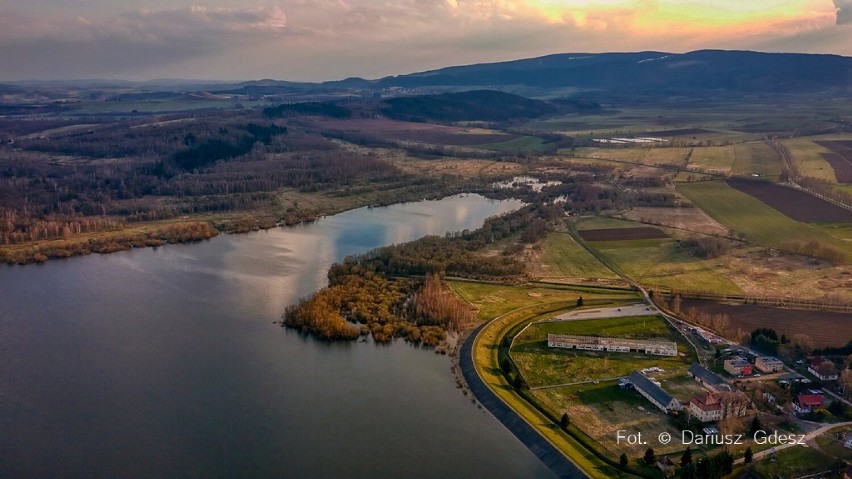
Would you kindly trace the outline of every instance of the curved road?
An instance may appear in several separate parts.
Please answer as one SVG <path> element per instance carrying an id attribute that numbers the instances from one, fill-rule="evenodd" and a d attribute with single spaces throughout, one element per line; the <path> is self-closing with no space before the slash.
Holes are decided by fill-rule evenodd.
<path id="1" fill-rule="evenodd" d="M 472 347 L 474 340 L 483 327 L 489 323 L 485 323 L 472 332 L 465 341 L 460 351 L 459 361 L 462 373 L 472 393 L 483 406 L 538 457 L 544 464 L 560 478 L 573 479 L 585 479 L 589 477 L 523 419 L 519 416 L 492 392 L 476 372 L 472 357 Z"/>

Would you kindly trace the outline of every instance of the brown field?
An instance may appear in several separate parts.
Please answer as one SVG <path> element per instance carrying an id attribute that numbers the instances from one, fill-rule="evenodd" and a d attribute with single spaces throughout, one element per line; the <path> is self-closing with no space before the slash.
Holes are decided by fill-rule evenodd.
<path id="1" fill-rule="evenodd" d="M 689 207 L 635 207 L 623 214 L 624 219 L 636 221 L 648 222 L 688 232 L 724 236 L 728 235 L 728 229 L 711 218 L 699 208 Z"/>
<path id="2" fill-rule="evenodd" d="M 720 313 L 728 315 L 733 326 L 738 327 L 747 332 L 763 327 L 774 328 L 779 334 L 785 334 L 789 337 L 798 334 L 809 336 L 817 347 L 834 346 L 844 346 L 852 337 L 852 313 L 842 313 L 784 309 L 753 305 L 744 305 L 720 303 L 703 300 L 684 300 L 681 306 L 681 310 L 688 311 L 692 308 L 714 315 Z"/>
<path id="3" fill-rule="evenodd" d="M 852 212 L 839 207 L 797 190 L 775 184 L 757 181 L 733 179 L 727 181 L 730 186 L 763 202 L 794 220 L 806 223 L 847 223 L 852 222 Z"/>
<path id="4" fill-rule="evenodd" d="M 655 131 L 648 133 L 648 136 L 668 137 L 681 136 L 699 135 L 706 134 L 711 134 L 718 133 L 713 131 L 699 128 L 688 128 L 684 129 L 677 129 L 671 130 Z"/>
<path id="5" fill-rule="evenodd" d="M 828 162 L 834 170 L 838 182 L 843 183 L 852 183 L 852 141 L 817 141 L 816 143 L 832 151 L 832 153 L 823 153 L 822 156 Z"/>
<path id="6" fill-rule="evenodd" d="M 659 229 L 652 227 L 637 227 L 633 228 L 623 228 L 601 229 L 587 230 L 579 231 L 580 236 L 587 241 L 601 241 L 634 240 L 655 239 L 668 238 L 669 236 Z"/>
<path id="7" fill-rule="evenodd" d="M 317 126 L 324 129 L 356 132 L 400 140 L 412 141 L 426 143 L 459 146 L 479 145 L 491 143 L 505 142 L 518 138 L 519 135 L 503 134 L 485 130 L 391 120 L 387 119 L 356 119 L 354 120 L 322 120 L 313 123 Z"/>

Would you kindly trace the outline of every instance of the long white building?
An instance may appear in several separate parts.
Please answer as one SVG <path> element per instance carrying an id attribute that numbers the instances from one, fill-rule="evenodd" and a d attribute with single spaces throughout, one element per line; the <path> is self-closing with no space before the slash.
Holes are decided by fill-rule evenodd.
<path id="1" fill-rule="evenodd" d="M 548 334 L 548 347 L 597 351 L 620 352 L 628 353 L 635 352 L 653 355 L 668 356 L 677 356 L 677 343 L 668 341 L 627 339 L 623 338 L 554 334 Z"/>

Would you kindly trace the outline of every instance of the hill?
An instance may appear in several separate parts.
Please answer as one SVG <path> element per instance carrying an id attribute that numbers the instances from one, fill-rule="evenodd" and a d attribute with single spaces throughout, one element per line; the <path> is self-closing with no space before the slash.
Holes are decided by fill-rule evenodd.
<path id="1" fill-rule="evenodd" d="M 488 90 L 476 90 L 466 92 L 391 98 L 381 102 L 380 109 L 383 114 L 392 118 L 410 121 L 436 121 L 443 122 L 479 120 L 484 121 L 504 121 L 521 118 L 532 118 L 555 112 L 556 108 L 548 103 L 498 91 Z"/>
<path id="2" fill-rule="evenodd" d="M 590 90 L 604 90 L 655 95 L 691 94 L 696 93 L 705 96 L 715 94 L 772 94 L 805 93 L 833 90 L 848 92 L 852 83 L 852 58 L 833 55 L 766 53 L 743 51 L 704 50 L 680 54 L 653 52 L 588 54 L 559 54 L 536 58 L 504 62 L 452 67 L 418 73 L 383 78 L 373 83 L 374 87 L 464 87 L 487 86 L 494 88 L 514 86 L 526 86 L 546 89 L 571 87 Z"/>

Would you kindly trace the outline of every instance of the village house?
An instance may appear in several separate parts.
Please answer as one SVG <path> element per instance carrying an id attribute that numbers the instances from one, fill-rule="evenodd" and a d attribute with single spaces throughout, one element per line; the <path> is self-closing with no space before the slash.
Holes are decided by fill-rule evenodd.
<path id="1" fill-rule="evenodd" d="M 814 409 L 822 407 L 824 403 L 824 399 L 823 395 L 814 391 L 810 391 L 806 394 L 799 394 L 793 402 L 794 411 L 798 414 L 806 414 L 812 412 Z"/>
<path id="2" fill-rule="evenodd" d="M 679 401 L 648 378 L 637 371 L 633 371 L 628 377 L 628 379 L 637 391 L 663 412 L 668 413 L 675 411 L 680 411 L 684 408 Z"/>
<path id="3" fill-rule="evenodd" d="M 764 373 L 772 373 L 776 372 L 783 371 L 784 366 L 783 362 L 779 359 L 774 357 L 758 357 L 755 362 L 754 366 L 760 371 Z"/>
<path id="4" fill-rule="evenodd" d="M 812 374 L 822 381 L 830 381 L 837 380 L 839 376 L 839 372 L 833 362 L 824 358 L 818 357 L 812 359 L 807 369 Z"/>
<path id="5" fill-rule="evenodd" d="M 752 365 L 748 361 L 738 358 L 732 358 L 724 361 L 724 369 L 730 374 L 734 376 L 747 376 L 752 374 Z"/>

